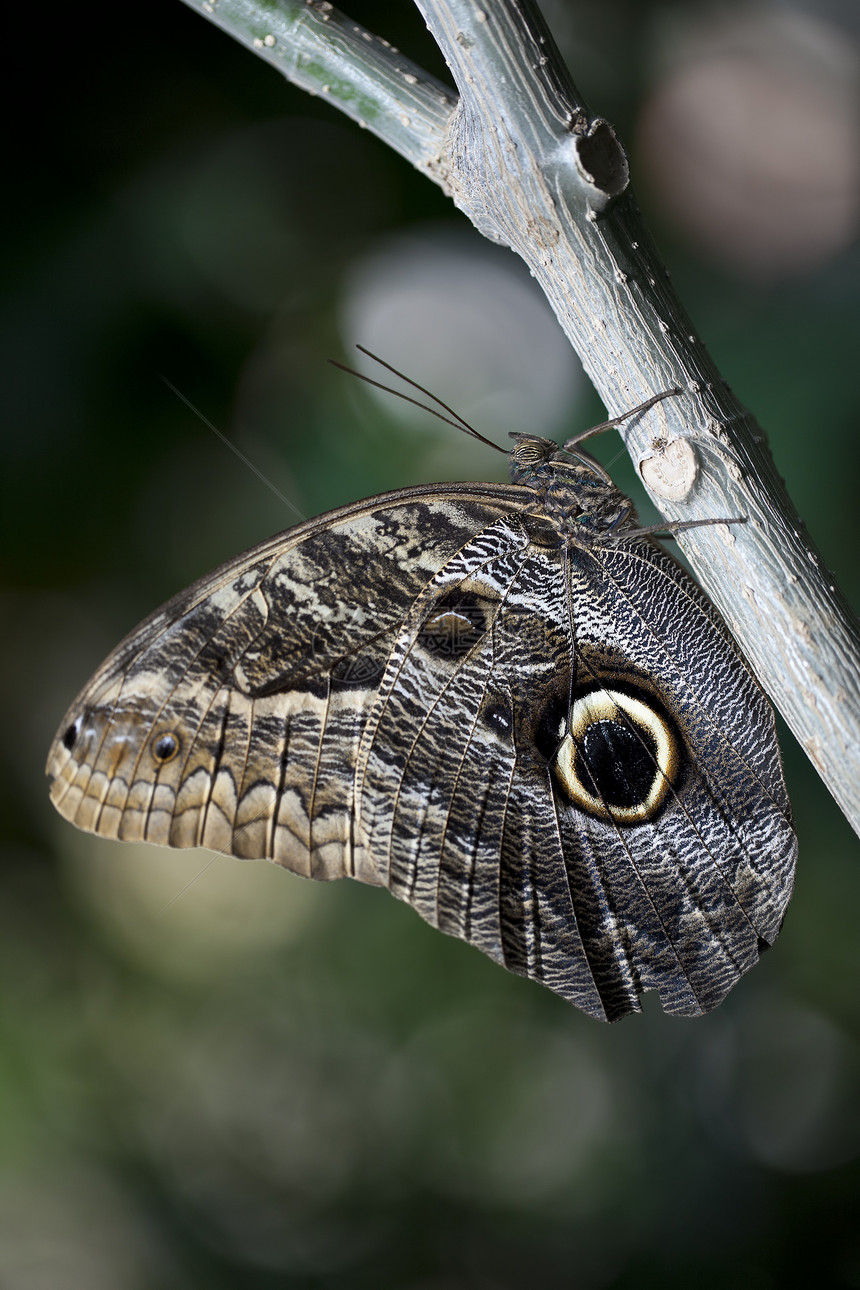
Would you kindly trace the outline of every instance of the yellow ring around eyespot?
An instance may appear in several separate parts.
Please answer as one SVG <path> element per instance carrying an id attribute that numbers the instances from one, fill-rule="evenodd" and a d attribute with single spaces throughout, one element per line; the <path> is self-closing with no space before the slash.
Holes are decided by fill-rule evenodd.
<path id="1" fill-rule="evenodd" d="M 180 743 L 175 734 L 171 731 L 166 731 L 152 737 L 150 744 L 153 759 L 159 767 L 166 765 L 175 758 L 179 751 Z M 172 740 L 173 746 L 169 754 L 165 757 L 161 757 L 157 754 L 156 749 L 160 741 L 167 739 Z"/>
<path id="2" fill-rule="evenodd" d="M 569 732 L 564 738 L 555 760 L 554 771 L 572 804 L 601 819 L 622 824 L 642 823 L 652 818 L 663 805 L 680 769 L 681 759 L 677 736 L 664 716 L 645 702 L 622 691 L 603 689 L 588 693 L 577 700 L 572 708 Z M 622 712 L 634 726 L 650 737 L 656 746 L 654 775 L 650 791 L 644 800 L 631 807 L 610 806 L 590 792 L 576 773 L 577 745 L 581 743 L 589 726 L 598 721 L 617 721 Z"/>

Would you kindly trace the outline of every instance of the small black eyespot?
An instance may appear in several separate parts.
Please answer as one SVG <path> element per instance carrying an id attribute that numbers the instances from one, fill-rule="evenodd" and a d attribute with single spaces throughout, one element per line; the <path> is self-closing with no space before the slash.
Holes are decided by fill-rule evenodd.
<path id="1" fill-rule="evenodd" d="M 68 751 L 72 750 L 79 734 L 83 719 L 80 715 L 66 730 L 62 736 L 61 743 Z"/>
<path id="2" fill-rule="evenodd" d="M 485 723 L 501 738 L 506 740 L 510 739 L 513 729 L 513 717 L 510 707 L 506 704 L 501 702 L 492 703 L 486 707 L 483 714 Z"/>
<path id="3" fill-rule="evenodd" d="M 487 629 L 486 615 L 474 593 L 455 589 L 439 598 L 419 631 L 418 640 L 426 651 L 436 657 L 458 660 L 470 652 L 481 640 Z"/>
<path id="4" fill-rule="evenodd" d="M 176 754 L 179 748 L 179 743 L 176 737 L 172 734 L 168 733 L 159 736 L 153 741 L 152 750 L 155 760 L 162 764 L 169 762 Z"/>

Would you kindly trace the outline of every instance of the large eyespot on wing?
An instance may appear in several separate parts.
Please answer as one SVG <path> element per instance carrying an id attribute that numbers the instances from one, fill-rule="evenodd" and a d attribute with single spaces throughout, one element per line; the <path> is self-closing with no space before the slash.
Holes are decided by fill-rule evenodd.
<path id="1" fill-rule="evenodd" d="M 683 744 L 671 719 L 649 692 L 612 677 L 585 682 L 576 689 L 558 728 L 557 747 L 548 753 L 555 777 L 566 798 L 583 812 L 621 827 L 646 823 L 656 818 L 678 786 L 684 763 Z"/>
<path id="2" fill-rule="evenodd" d="M 108 658 L 70 708 L 51 747 L 46 770 L 53 780 L 51 797 L 60 812 L 79 827 L 105 836 L 181 846 L 206 845 L 238 856 L 268 858 L 309 876 L 328 878 L 349 873 L 369 881 L 380 881 L 353 828 L 353 778 L 358 742 L 396 630 L 434 572 L 482 527 L 521 506 L 519 490 L 492 485 L 407 489 L 342 509 L 272 539 L 209 575 L 146 619 Z"/>

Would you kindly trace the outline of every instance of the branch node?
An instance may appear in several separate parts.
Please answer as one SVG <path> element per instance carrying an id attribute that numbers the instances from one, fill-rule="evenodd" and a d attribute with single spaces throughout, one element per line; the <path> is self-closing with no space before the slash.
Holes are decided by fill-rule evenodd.
<path id="1" fill-rule="evenodd" d="M 595 118 L 585 136 L 574 133 L 574 153 L 578 172 L 588 185 L 598 192 L 604 200 L 604 205 L 625 191 L 629 183 L 629 164 L 625 153 L 612 126 L 602 118 Z"/>

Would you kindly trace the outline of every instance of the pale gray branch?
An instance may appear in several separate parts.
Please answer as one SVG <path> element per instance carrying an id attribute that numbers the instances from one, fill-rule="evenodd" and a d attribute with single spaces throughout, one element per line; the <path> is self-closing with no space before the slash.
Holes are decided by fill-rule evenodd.
<path id="1" fill-rule="evenodd" d="M 323 0 L 183 0 L 281 72 L 291 82 L 313 94 L 322 96 L 444 186 L 444 154 L 448 122 L 458 98 L 447 86 L 399 53 L 387 42 L 357 24 Z"/>
<path id="2" fill-rule="evenodd" d="M 860 831 L 860 627 L 805 531 L 775 470 L 762 430 L 723 381 L 668 281 L 629 188 L 626 156 L 610 125 L 588 112 L 531 0 L 416 0 L 452 71 L 460 99 L 319 0 L 265 5 L 219 0 L 213 17 L 251 44 L 296 83 L 328 96 L 441 184 L 482 233 L 519 253 L 539 282 L 612 417 L 668 387 L 683 389 L 683 396 L 663 401 L 624 432 L 626 444 L 656 504 L 668 519 L 745 516 L 745 525 L 698 527 L 679 539 L 694 569 L 736 635 L 764 685 L 856 830 Z"/>

